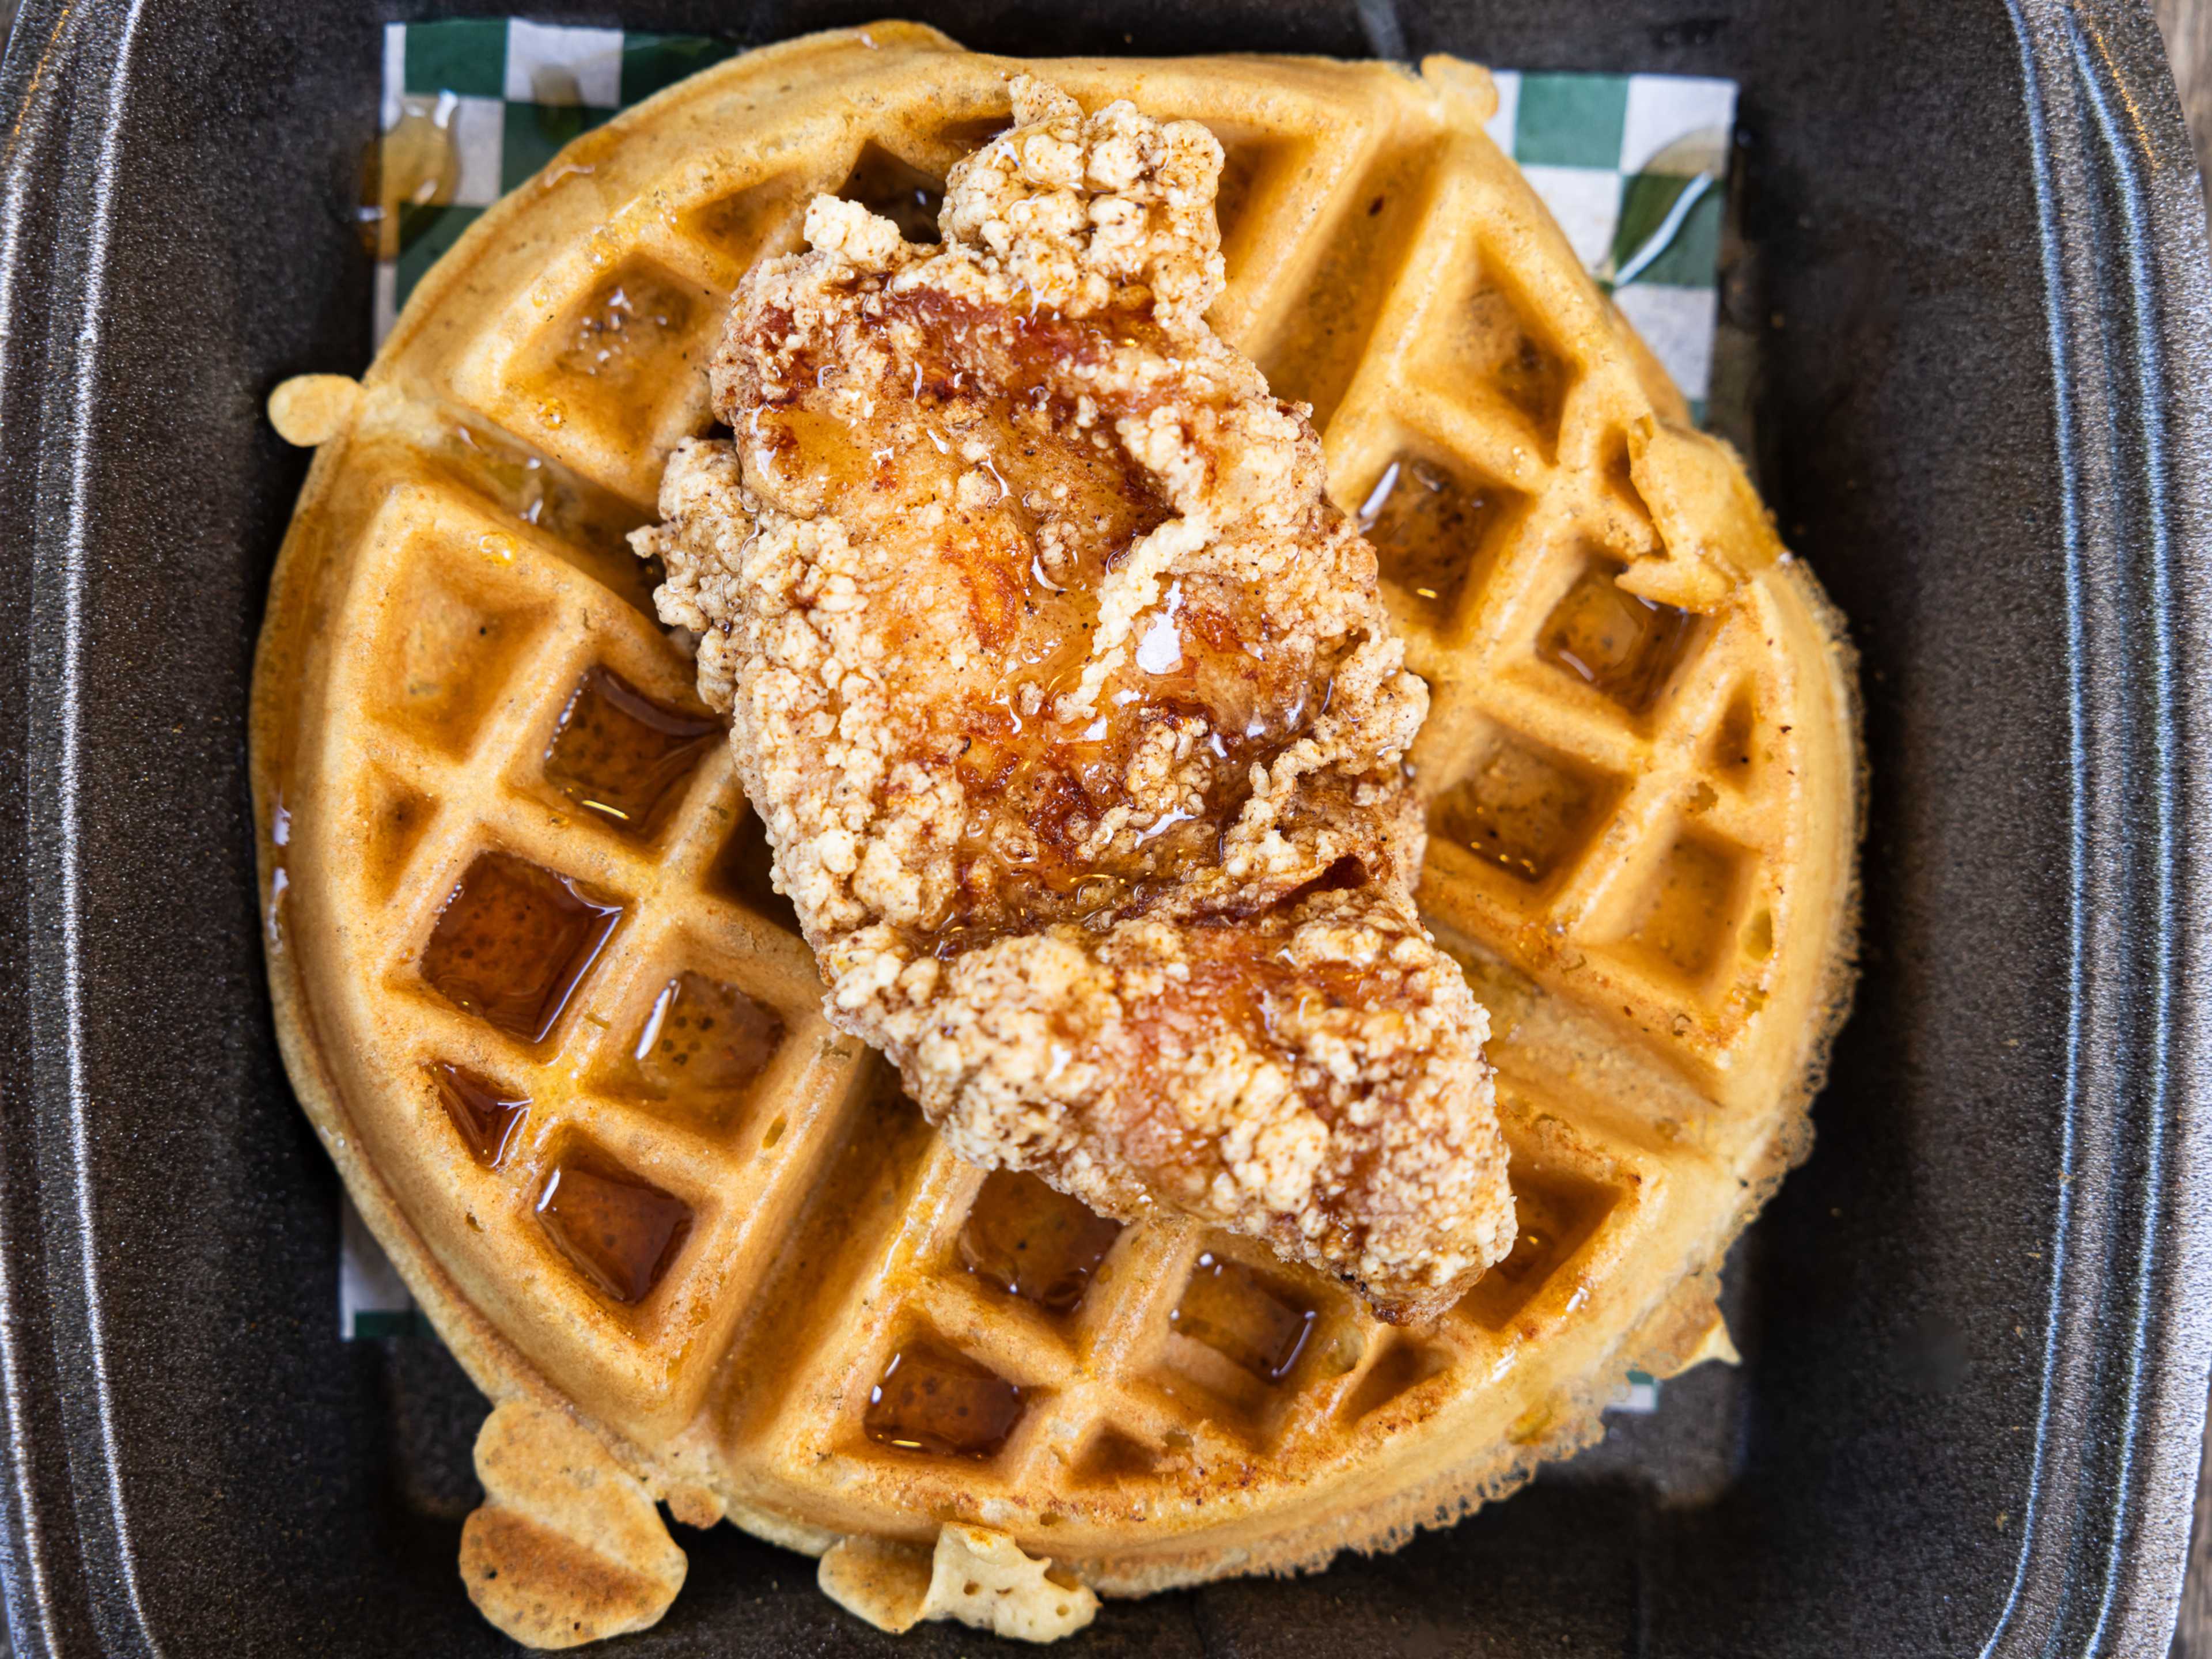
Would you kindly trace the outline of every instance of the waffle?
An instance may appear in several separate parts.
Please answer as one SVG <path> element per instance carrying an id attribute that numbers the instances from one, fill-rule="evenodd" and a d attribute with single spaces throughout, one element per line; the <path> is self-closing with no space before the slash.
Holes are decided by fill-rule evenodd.
<path id="1" fill-rule="evenodd" d="M 1335 497 L 1365 526 L 1432 711 L 1413 756 L 1431 824 L 1423 910 L 1486 1008 L 1521 1233 L 1511 1255 L 1434 1324 L 1384 1327 L 1340 1286 L 1192 1223 L 1105 1223 L 1027 1177 L 977 1172 L 948 1153 L 878 1060 L 821 1018 L 819 982 L 686 660 L 650 619 L 650 581 L 622 537 L 650 517 L 665 453 L 709 422 L 702 368 L 737 276 L 760 253 L 789 249 L 816 191 L 854 196 L 922 234 L 934 180 L 1006 117 L 1008 62 L 895 23 L 807 38 L 729 61 L 589 133 L 480 221 L 422 283 L 357 393 L 305 399 L 319 449 L 277 568 L 256 674 L 253 757 L 273 998 L 294 1084 L 373 1231 L 485 1393 L 586 1425 L 641 1492 L 697 1526 L 724 1518 L 825 1561 L 824 1584 L 865 1611 L 884 1552 L 911 1565 L 1008 1540 L 1054 1565 L 1042 1595 L 1134 1595 L 1237 1572 L 1299 1570 L 1448 1521 L 1590 1441 L 1632 1367 L 1664 1375 L 1727 1346 L 1713 1306 L 1721 1255 L 1810 1139 L 1806 1111 L 1848 992 L 1860 782 L 1849 651 L 1811 574 L 1782 550 L 1729 453 L 1687 430 L 1684 405 L 1481 126 L 1493 100 L 1484 72 L 1443 58 L 1406 70 L 1299 59 L 1053 62 L 1030 66 L 1091 107 L 1114 97 L 1212 127 L 1228 152 L 1219 207 L 1229 287 L 1209 316 L 1322 431 Z M 674 1593 L 663 1560 L 575 1526 L 516 1566 L 591 1553 L 638 1595 L 503 1626 L 540 1643 L 631 1629 Z"/>

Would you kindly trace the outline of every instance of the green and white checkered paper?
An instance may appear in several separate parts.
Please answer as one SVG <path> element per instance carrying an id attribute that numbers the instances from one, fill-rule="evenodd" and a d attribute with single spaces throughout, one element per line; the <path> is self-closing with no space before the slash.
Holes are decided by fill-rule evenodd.
<path id="1" fill-rule="evenodd" d="M 1717 320 L 1717 270 L 1727 161 L 1737 89 L 1729 81 L 1646 75 L 1524 74 L 1495 71 L 1500 102 L 1490 136 L 1517 161 L 1578 253 L 1654 349 L 1701 416 L 1709 383 Z M 490 19 L 386 26 L 381 124 L 387 132 L 405 116 L 428 119 L 447 134 L 459 165 L 448 199 L 402 209 L 397 258 L 377 265 L 374 335 L 380 344 L 416 283 L 483 210 L 538 172 L 566 143 L 618 112 L 738 50 L 719 40 Z M 348 1337 L 385 1336 L 425 1329 L 398 1278 L 349 1204 L 342 1241 L 341 1331 Z M 1654 1409 L 1656 1383 L 1636 1376 L 1623 1410 Z"/>
<path id="2" fill-rule="evenodd" d="M 1716 321 L 1716 278 L 1726 164 L 1736 94 L 1730 81 L 1649 75 L 1523 74 L 1497 71 L 1499 106 L 1489 132 L 1519 163 L 1588 267 L 1611 288 L 1618 302 L 1700 412 L 1708 390 Z M 378 265 L 374 331 L 380 343 L 416 282 L 483 210 L 537 173 L 564 143 L 625 107 L 738 50 L 718 40 L 489 19 L 386 26 L 382 118 L 387 131 L 409 112 L 446 130 L 459 162 L 450 200 L 403 210 L 398 258 Z"/>

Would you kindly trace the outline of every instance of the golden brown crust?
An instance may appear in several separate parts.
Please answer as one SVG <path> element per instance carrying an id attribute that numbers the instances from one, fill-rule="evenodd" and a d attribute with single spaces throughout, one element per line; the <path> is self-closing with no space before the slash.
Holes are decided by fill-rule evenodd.
<path id="1" fill-rule="evenodd" d="M 886 1052 L 956 1151 L 983 1166 L 1029 1170 L 1103 1213 L 1133 1220 L 1156 1205 L 1243 1233 L 1351 1282 L 1389 1319 L 1433 1319 L 1510 1247 L 1512 1210 L 1481 1044 L 1486 1019 L 1417 919 L 1410 890 L 1423 836 L 1404 757 L 1427 705 L 1376 592 L 1374 555 L 1328 499 L 1318 437 L 1202 319 L 1222 281 L 1212 208 L 1220 146 L 1195 122 L 1158 124 L 1119 101 L 1087 118 L 1064 93 L 1017 78 L 1016 125 L 951 170 L 939 248 L 902 241 L 892 222 L 826 196 L 808 209 L 809 253 L 757 264 L 740 289 L 711 378 L 733 440 L 680 447 L 661 488 L 665 525 L 635 539 L 665 563 L 662 617 L 696 635 L 702 695 L 731 711 L 738 763 L 829 981 L 830 1018 Z"/>
<path id="2" fill-rule="evenodd" d="M 1631 723 L 1531 657 L 1528 643 L 1594 536 L 1620 561 L 1651 551 L 1609 444 L 1666 399 L 1644 388 L 1557 230 L 1480 131 L 1481 71 L 1434 77 L 1297 59 L 1052 64 L 1090 108 L 1132 94 L 1152 112 L 1200 116 L 1224 137 L 1245 194 L 1214 325 L 1318 401 L 1339 502 L 1361 503 L 1395 457 L 1510 487 L 1513 508 L 1468 556 L 1464 599 L 1449 615 L 1385 569 L 1385 586 L 1437 702 L 1417 754 L 1425 790 L 1448 793 L 1504 738 L 1629 785 L 1593 825 L 1587 855 L 1538 890 L 1437 836 L 1421 898 L 1488 1012 L 1516 1193 L 1562 1227 L 1434 1326 L 1386 1332 L 1309 1273 L 1270 1282 L 1316 1316 L 1297 1368 L 1277 1385 L 1251 1380 L 1175 1325 L 1205 1235 L 1154 1222 L 1127 1228 L 1074 1316 L 1055 1323 L 975 1285 L 953 1243 L 979 1193 L 974 1177 L 846 1062 L 815 1014 L 806 952 L 710 882 L 738 797 L 715 761 L 650 857 L 547 809 L 531 769 L 581 672 L 605 662 L 674 703 L 692 672 L 631 611 L 597 532 L 608 491 L 647 511 L 670 446 L 703 426 L 710 338 L 672 337 L 624 392 L 642 412 L 594 425 L 599 386 L 556 374 L 545 346 L 607 281 L 643 267 L 726 292 L 745 256 L 695 232 L 756 224 L 774 249 L 795 246 L 805 196 L 836 187 L 866 143 L 940 170 L 1005 113 L 1006 65 L 909 25 L 880 25 L 750 54 L 616 119 L 550 183 L 491 209 L 423 283 L 343 432 L 317 458 L 280 562 L 256 669 L 252 759 L 278 1031 L 295 1088 L 374 1232 L 478 1384 L 573 1410 L 651 1490 L 810 1554 L 854 1534 L 928 1543 L 945 1514 L 981 1520 L 1119 1595 L 1244 1571 L 1297 1570 L 1448 1520 L 1590 1437 L 1624 1370 L 1698 1328 L 1714 1263 L 1810 1138 L 1804 1107 L 1848 997 L 1860 775 L 1847 647 L 1808 571 L 1781 563 L 1743 581 L 1658 704 Z M 632 906 L 566 1028 L 535 1052 L 489 1036 L 425 992 L 411 971 L 424 930 L 475 848 L 490 841 L 630 896 Z M 774 987 L 790 973 L 793 1054 L 734 1136 L 712 1144 L 599 1088 L 585 1013 L 615 1022 L 601 1052 L 634 1039 L 619 988 L 661 969 L 672 937 Z M 581 1133 L 702 1203 L 691 1251 L 643 1308 L 610 1309 L 548 1252 L 532 1216 L 550 1156 Z M 887 1354 L 918 1328 L 1035 1389 L 1029 1421 L 996 1458 L 933 1462 L 870 1441 L 860 1420 Z M 1725 947 L 1709 983 L 1685 987 L 1618 942 L 1678 825 L 1737 850 L 1746 877 Z M 386 691 L 434 592 L 452 586 L 487 618 L 534 631 L 428 733 Z M 1440 331 L 1478 283 L 1507 294 L 1524 329 L 1482 361 L 1513 362 L 1533 342 L 1572 370 L 1554 427 L 1526 428 Z M 475 1171 L 419 1089 L 421 1063 L 465 1058 L 534 1092 L 533 1138 L 501 1171 Z M 375 811 L 396 801 L 420 834 L 397 853 Z M 1585 908 L 1586 869 L 1602 867 L 1613 908 Z"/>

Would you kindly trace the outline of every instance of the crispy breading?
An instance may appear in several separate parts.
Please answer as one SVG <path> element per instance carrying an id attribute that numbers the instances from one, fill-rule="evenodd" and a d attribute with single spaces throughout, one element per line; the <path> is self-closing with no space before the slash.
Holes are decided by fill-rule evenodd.
<path id="1" fill-rule="evenodd" d="M 956 1150 L 979 1164 L 1029 1170 L 1103 1212 L 1128 1219 L 1158 1204 L 1249 1235 L 1353 1283 L 1386 1319 L 1432 1316 L 1511 1247 L 1513 1216 L 1478 1006 L 1413 906 L 1425 833 L 1403 758 L 1427 708 L 1378 597 L 1374 553 L 1326 498 L 1322 453 L 1303 406 L 1285 404 L 1202 320 L 1223 280 L 1212 204 L 1222 153 L 1201 125 L 1155 123 L 1123 101 L 1085 118 L 1064 93 L 1018 79 L 1015 126 L 954 168 L 933 247 L 850 203 L 817 197 L 805 222 L 810 252 L 757 264 L 739 289 L 710 380 L 732 440 L 687 442 L 667 467 L 659 526 L 635 540 L 665 562 L 662 619 L 696 634 L 701 694 L 731 714 L 738 766 L 829 984 L 829 1017 L 884 1051 Z"/>

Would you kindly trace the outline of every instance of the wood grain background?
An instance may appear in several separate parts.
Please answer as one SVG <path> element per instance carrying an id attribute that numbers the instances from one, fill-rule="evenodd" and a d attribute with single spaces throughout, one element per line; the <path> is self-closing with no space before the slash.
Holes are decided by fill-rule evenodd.
<path id="1" fill-rule="evenodd" d="M 2195 139 L 2200 170 L 2205 176 L 2208 200 L 2212 200 L 2212 0 L 2155 0 L 2155 10 L 2167 44 L 2181 97 Z M 2193 1535 L 2179 1620 L 2172 1650 L 2173 1659 L 2212 1659 L 2212 1436 L 2208 1436 L 2207 1454 L 2198 1487 Z"/>

